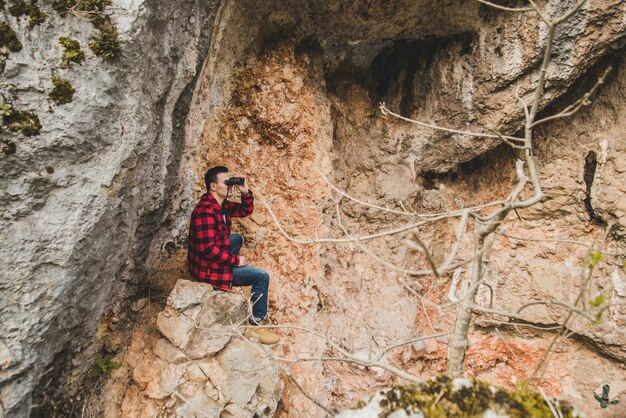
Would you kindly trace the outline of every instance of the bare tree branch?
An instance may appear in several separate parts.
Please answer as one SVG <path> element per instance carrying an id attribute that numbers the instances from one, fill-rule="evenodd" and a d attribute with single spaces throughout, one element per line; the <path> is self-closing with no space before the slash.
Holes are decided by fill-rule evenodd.
<path id="1" fill-rule="evenodd" d="M 567 107 L 557 114 L 550 116 L 544 118 L 537 121 L 533 122 L 531 126 L 534 127 L 541 124 L 558 119 L 568 117 L 578 112 L 581 108 L 590 104 L 590 98 L 605 81 L 606 78 L 612 69 L 612 67 L 608 66 L 590 90 L 586 93 L 579 99 Z"/>
<path id="2" fill-rule="evenodd" d="M 379 107 L 383 115 L 390 115 L 401 120 L 440 131 L 457 134 L 480 138 L 493 138 L 495 139 L 503 137 L 511 141 L 522 141 L 525 139 L 511 136 L 481 133 L 479 133 L 468 131 L 464 131 L 442 127 L 438 125 L 423 122 L 405 117 L 393 112 L 386 107 L 385 103 L 381 103 Z"/>
<path id="3" fill-rule="evenodd" d="M 533 8 L 528 7 L 516 8 L 499 5 L 485 0 L 475 0 L 478 2 L 487 5 L 492 8 L 511 12 L 524 12 L 533 11 Z"/>

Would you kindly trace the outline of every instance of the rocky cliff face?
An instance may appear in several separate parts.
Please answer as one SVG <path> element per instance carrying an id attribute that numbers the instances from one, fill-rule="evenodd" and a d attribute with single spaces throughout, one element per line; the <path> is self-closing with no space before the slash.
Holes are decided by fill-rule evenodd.
<path id="1" fill-rule="evenodd" d="M 452 314 L 425 307 L 407 288 L 420 289 L 413 280 L 386 268 L 356 245 L 299 245 L 279 234 L 261 200 L 268 202 L 292 236 L 343 237 L 342 226 L 352 233 L 381 231 L 403 224 L 403 218 L 342 200 L 340 213 L 324 176 L 352 195 L 380 206 L 431 213 L 502 198 L 509 192 L 517 154 L 494 139 L 474 139 L 380 116 L 379 101 L 403 115 L 461 130 L 514 133 L 520 129 L 524 114 L 514 94 L 529 100 L 547 33 L 535 15 L 490 10 L 477 2 L 392 1 L 373 6 L 367 2 L 321 1 L 312 7 L 308 1 L 222 1 L 216 15 L 213 3 L 176 5 L 116 2 L 109 9 L 118 25 L 124 53 L 117 64 L 91 58 L 76 68 L 76 101 L 47 112 L 46 80 L 62 51 L 50 40 L 68 32 L 86 44 L 91 26 L 75 17 L 62 19 L 49 10 L 49 20 L 30 31 L 7 14 L 26 48 L 8 57 L 2 83 L 25 84 L 13 102 L 18 108 L 38 110 L 43 132 L 37 137 L 2 134 L 10 154 L 3 157 L 3 237 L 10 244 L 1 249 L 8 276 L 3 282 L 3 341 L 3 409 L 27 411 L 29 394 L 56 353 L 80 351 L 98 320 L 121 279 L 149 278 L 150 287 L 169 291 L 183 274 L 187 217 L 203 188 L 201 175 L 207 167 L 222 163 L 249 177 L 258 200 L 254 215 L 235 226 L 246 238 L 249 259 L 272 273 L 271 303 L 274 321 L 319 329 L 348 350 L 362 353 L 417 336 L 448 331 Z M 622 158 L 624 143 L 624 3 L 609 0 L 590 2 L 559 31 L 544 102 L 539 105 L 547 115 L 575 101 L 608 63 L 615 68 L 593 105 L 572 118 L 541 127 L 537 155 L 547 197 L 539 206 L 510 220 L 510 236 L 590 242 L 602 236 L 605 222 L 615 224 L 605 244 L 609 253 L 624 254 L 623 234 L 626 228 Z M 579 246 L 501 237 L 489 258 L 487 270 L 496 306 L 517 308 L 521 301 L 571 297 L 577 289 L 585 250 Z M 602 325 L 573 324 L 574 339 L 562 344 L 547 374 L 546 392 L 569 398 L 599 416 L 593 390 L 606 381 L 617 396 L 623 396 L 623 308 L 609 309 Z M 479 319 L 467 361 L 468 371 L 512 387 L 541 356 L 551 334 L 543 329 L 516 335 L 504 324 L 500 339 L 493 329 L 499 317 Z M 311 394 L 330 406 L 346 406 L 374 388 L 394 383 L 396 379 L 339 363 L 306 362 L 292 368 L 292 373 Z M 416 374 L 427 375 L 444 370 L 446 339 L 442 338 L 395 351 L 388 359 Z M 397 237 L 367 242 L 368 251 L 405 268 L 425 268 L 424 257 L 406 248 Z M 320 357 L 328 351 L 325 341 L 287 329 L 277 353 L 286 358 Z M 616 304 L 623 303 L 625 273 L 614 260 L 601 266 L 591 291 Z M 445 221 L 419 231 L 439 261 L 452 244 L 457 224 Z M 293 385 L 284 387 L 283 416 L 310 416 L 320 413 Z M 548 328 L 561 320 L 563 311 L 538 305 L 527 311 L 527 323 Z M 433 301 L 446 300 L 450 279 L 422 282 Z M 540 7 L 556 13 L 574 2 L 544 1 Z M 197 62 L 203 65 L 194 83 Z M 488 291 L 479 298 L 488 305 Z"/>
<path id="2" fill-rule="evenodd" d="M 273 358 L 269 348 L 249 341 L 241 337 L 247 324 L 248 306 L 243 294 L 214 291 L 209 285 L 180 280 L 169 296 L 165 309 L 158 316 L 157 327 L 161 333 L 137 332 L 124 356 L 118 356 L 121 367 L 114 372 L 103 391 L 103 400 L 94 414 L 107 417 L 172 417 L 204 417 L 208 416 L 241 417 L 245 416 L 272 417 L 280 398 L 282 386 L 278 364 Z"/>
<path id="3" fill-rule="evenodd" d="M 136 280 L 132 270 L 141 268 L 151 237 L 159 224 L 159 215 L 173 185 L 184 144 L 182 133 L 194 78 L 207 50 L 217 2 L 134 2 L 119 0 L 104 9 L 117 29 L 122 54 L 116 61 L 96 56 L 88 46 L 91 38 L 99 35 L 88 13 L 71 12 L 62 17 L 51 6 L 51 2 L 37 2 L 46 19 L 29 29 L 30 16 L 13 16 L 16 2 L 1 2 L 0 19 L 12 29 L 23 48 L 4 57 L 1 83 L 3 105 L 38 116 L 40 132 L 12 131 L 5 113 L 1 135 L 2 151 L 0 162 L 1 241 L 0 346 L 0 415 L 25 416 L 31 408 L 31 392 L 41 382 L 57 381 L 56 371 L 42 380 L 52 361 L 65 367 L 74 355 L 90 350 L 86 358 L 94 357 L 94 348 L 89 348 L 97 323 L 124 282 Z M 49 99 L 53 75 L 69 81 L 75 90 L 71 103 L 57 104 Z M 64 49 L 58 41 L 62 36 L 78 41 L 85 60 L 70 66 L 63 62 Z"/>

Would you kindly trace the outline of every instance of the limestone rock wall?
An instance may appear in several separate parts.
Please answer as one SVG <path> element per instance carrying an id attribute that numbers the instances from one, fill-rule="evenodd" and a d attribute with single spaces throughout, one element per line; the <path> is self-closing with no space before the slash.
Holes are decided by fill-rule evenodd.
<path id="1" fill-rule="evenodd" d="M 31 137 L 4 129 L 0 133 L 3 154 L 0 158 L 0 262 L 1 266 L 0 301 L 0 415 L 23 416 L 30 410 L 31 394 L 54 358 L 62 363 L 88 349 L 101 314 L 109 308 L 123 281 L 134 281 L 133 269 L 141 269 L 163 205 L 173 184 L 172 176 L 177 170 L 183 144 L 183 123 L 194 78 L 206 52 L 217 2 L 182 1 L 173 3 L 115 0 L 104 11 L 116 25 L 121 46 L 121 57 L 114 61 L 97 58 L 88 47 L 89 38 L 98 34 L 85 15 L 72 14 L 62 17 L 52 9 L 50 2 L 38 2 L 46 21 L 29 29 L 29 17 L 16 18 L 8 10 L 15 2 L 1 2 L 0 19 L 13 29 L 24 48 L 7 56 L 0 79 L 3 103 L 10 102 L 15 108 L 36 114 L 41 125 L 40 133 Z M 66 69 L 61 64 L 63 51 L 58 39 L 64 35 L 78 40 L 86 57 L 84 62 Z M 56 106 L 48 100 L 53 74 L 69 80 L 75 90 L 72 102 Z M 91 366 L 93 353 L 86 355 L 83 370 Z M 58 367 L 46 379 L 58 382 Z"/>

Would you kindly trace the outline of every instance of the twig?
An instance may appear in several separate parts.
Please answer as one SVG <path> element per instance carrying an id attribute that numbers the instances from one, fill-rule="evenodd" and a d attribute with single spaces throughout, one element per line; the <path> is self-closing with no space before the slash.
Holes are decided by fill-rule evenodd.
<path id="1" fill-rule="evenodd" d="M 538 390 L 542 396 L 549 407 L 551 411 L 555 418 L 560 418 L 559 413 L 558 415 L 552 403 L 545 393 L 541 388 L 538 388 Z"/>
<path id="2" fill-rule="evenodd" d="M 306 397 L 314 404 L 321 409 L 325 411 L 329 417 L 335 416 L 336 412 L 331 410 L 316 399 L 313 396 L 309 395 L 293 377 L 289 369 L 284 369 L 287 377 L 290 382 Z"/>
<path id="3" fill-rule="evenodd" d="M 527 367 L 512 349 L 505 340 L 501 334 L 497 327 L 496 326 L 495 330 L 499 338 L 512 355 L 513 355 L 527 373 L 527 376 L 530 375 L 530 371 Z"/>
<path id="4" fill-rule="evenodd" d="M 577 112 L 583 107 L 589 105 L 590 103 L 589 99 L 595 92 L 604 82 L 607 76 L 612 69 L 612 67 L 608 66 L 590 90 L 586 93 L 579 99 L 567 107 L 557 114 L 541 119 L 532 123 L 532 127 L 536 126 L 543 123 L 561 118 L 569 117 Z"/>
<path id="5" fill-rule="evenodd" d="M 479 133 L 468 131 L 464 131 L 442 127 L 437 125 L 423 122 L 405 117 L 393 112 L 386 107 L 385 103 L 380 103 L 379 107 L 382 114 L 385 115 L 390 115 L 401 120 L 436 130 L 441 131 L 463 135 L 472 137 L 485 138 L 491 138 L 495 139 L 500 138 L 505 138 L 512 141 L 523 141 L 523 138 L 519 138 L 511 136 L 502 136 L 493 134 Z"/>
<path id="6" fill-rule="evenodd" d="M 489 6 L 490 7 L 501 10 L 513 12 L 524 12 L 533 11 L 533 8 L 528 7 L 516 8 L 499 5 L 485 0 L 475 0 L 478 2 Z"/>

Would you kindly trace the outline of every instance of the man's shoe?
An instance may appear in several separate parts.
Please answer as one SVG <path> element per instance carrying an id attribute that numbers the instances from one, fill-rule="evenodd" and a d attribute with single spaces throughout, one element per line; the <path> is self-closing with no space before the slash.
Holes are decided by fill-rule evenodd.
<path id="1" fill-rule="evenodd" d="M 257 341 L 263 344 L 268 345 L 273 345 L 279 342 L 280 338 L 277 334 L 271 332 L 264 328 L 260 327 L 254 327 L 245 333 L 244 336 L 249 339 L 253 341 Z"/>

